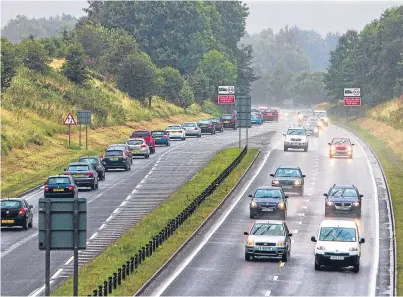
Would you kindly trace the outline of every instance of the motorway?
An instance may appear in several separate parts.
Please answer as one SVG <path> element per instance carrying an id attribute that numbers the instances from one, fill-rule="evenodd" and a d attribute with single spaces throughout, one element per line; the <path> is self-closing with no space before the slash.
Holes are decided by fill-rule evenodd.
<path id="1" fill-rule="evenodd" d="M 227 130 L 215 135 L 204 135 L 200 138 L 189 138 L 185 141 L 172 141 L 170 147 L 158 147 L 155 154 L 151 155 L 149 159 L 138 159 L 133 160 L 132 170 L 128 172 L 120 171 L 107 173 L 105 181 L 100 182 L 99 189 L 95 191 L 80 191 L 79 196 L 88 198 L 87 250 L 79 252 L 79 262 L 81 266 L 97 255 L 146 214 L 157 206 L 188 180 L 206 164 L 218 150 L 231 145 L 238 145 L 238 131 Z M 1 290 L 3 296 L 36 296 L 44 294 L 44 252 L 38 249 L 37 229 L 38 221 L 38 200 L 42 195 L 42 189 L 25 196 L 29 203 L 34 206 L 34 227 L 26 231 L 15 229 L 1 228 Z M 51 262 L 52 288 L 72 274 L 72 252 L 68 251 L 51 252 Z M 265 138 L 270 139 L 274 133 L 269 132 L 283 133 L 287 124 L 284 120 L 277 123 L 267 123 L 262 126 L 249 129 L 249 136 L 251 140 Z"/>
<path id="2" fill-rule="evenodd" d="M 379 235 L 379 209 L 385 199 L 384 183 L 379 169 L 373 170 L 374 159 L 369 150 L 361 140 L 352 138 L 351 134 L 331 124 L 320 138 L 310 138 L 310 144 L 308 153 L 296 151 L 283 152 L 282 139 L 264 150 L 243 180 L 217 213 L 175 257 L 165 268 L 140 294 L 144 296 L 287 296 L 295 295 L 304 296 L 358 296 L 391 295 L 391 289 L 388 285 L 391 266 L 379 264 L 379 248 L 380 238 L 388 238 L 390 230 L 382 229 Z M 291 259 L 287 262 L 267 260 L 256 260 L 250 263 L 244 260 L 244 231 L 248 231 L 254 220 L 249 219 L 249 201 L 248 194 L 253 194 L 258 186 L 270 185 L 270 175 L 279 165 L 299 166 L 305 175 L 305 192 L 303 198 L 290 194 L 286 222 L 293 236 L 292 243 Z M 357 220 L 361 235 L 366 241 L 362 246 L 361 268 L 359 273 L 354 273 L 347 269 L 318 271 L 314 271 L 314 250 L 315 244 L 310 241 L 310 236 L 317 236 L 319 225 L 324 218 L 324 199 L 322 195 L 334 184 L 354 184 L 364 196 L 363 201 L 362 218 Z M 328 143 L 334 137 L 349 137 L 356 143 L 353 159 L 328 158 Z M 380 253 L 389 258 L 389 249 Z M 380 220 L 387 223 L 387 214 Z"/>

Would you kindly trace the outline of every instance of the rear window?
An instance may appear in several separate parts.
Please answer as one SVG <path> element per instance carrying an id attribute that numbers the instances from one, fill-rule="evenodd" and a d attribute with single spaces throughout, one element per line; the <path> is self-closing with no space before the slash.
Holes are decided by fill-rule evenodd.
<path id="1" fill-rule="evenodd" d="M 104 156 L 108 157 L 119 156 L 123 156 L 123 151 L 119 150 L 109 150 L 111 151 L 106 151 L 106 155 Z"/>
<path id="2" fill-rule="evenodd" d="M 89 171 L 90 169 L 88 165 L 71 165 L 68 167 L 68 171 Z"/>
<path id="3" fill-rule="evenodd" d="M 1 201 L 1 208 L 21 208 L 22 206 L 21 202 L 19 201 Z"/>
<path id="4" fill-rule="evenodd" d="M 211 122 L 207 120 L 202 120 L 198 122 L 200 123 L 198 124 L 208 124 Z"/>
<path id="5" fill-rule="evenodd" d="M 99 162 L 97 158 L 81 158 L 79 161 L 79 162 L 88 163 L 94 164 L 98 164 Z"/>
<path id="6" fill-rule="evenodd" d="M 183 127 L 196 127 L 196 124 L 194 123 L 185 123 L 184 122 Z"/>
<path id="7" fill-rule="evenodd" d="M 148 137 L 149 135 L 150 134 L 146 131 L 137 131 L 132 133 L 132 137 Z"/>
<path id="8" fill-rule="evenodd" d="M 66 177 L 55 177 L 53 178 L 49 178 L 48 180 L 48 184 L 70 184 L 70 179 Z"/>
<path id="9" fill-rule="evenodd" d="M 182 127 L 178 125 L 170 125 L 172 126 L 168 126 L 167 130 L 177 130 L 182 129 Z"/>
<path id="10" fill-rule="evenodd" d="M 224 115 L 220 118 L 227 120 L 230 120 L 234 117 L 231 115 Z"/>
<path id="11" fill-rule="evenodd" d="M 117 148 L 126 149 L 126 144 L 117 144 L 113 145 L 111 145 L 107 148 Z"/>
<path id="12" fill-rule="evenodd" d="M 165 135 L 165 132 L 163 131 L 154 131 L 156 132 L 152 132 L 152 135 L 156 136 L 160 136 Z"/>
<path id="13" fill-rule="evenodd" d="M 144 143 L 144 140 L 130 140 L 126 142 L 128 143 L 126 144 L 133 145 L 140 145 Z"/>
<path id="14" fill-rule="evenodd" d="M 210 120 L 215 123 L 220 121 L 219 120 L 219 119 L 214 118 Z"/>

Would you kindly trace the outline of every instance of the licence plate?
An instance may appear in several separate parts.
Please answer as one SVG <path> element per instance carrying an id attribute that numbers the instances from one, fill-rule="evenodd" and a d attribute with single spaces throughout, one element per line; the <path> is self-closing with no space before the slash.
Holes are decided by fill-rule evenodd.
<path id="1" fill-rule="evenodd" d="M 170 133 L 174 134 L 179 132 L 174 131 Z"/>
<path id="2" fill-rule="evenodd" d="M 83 177 L 86 175 L 82 174 L 74 174 L 73 177 Z"/>
<path id="3" fill-rule="evenodd" d="M 156 137 L 158 138 L 154 138 L 157 140 L 163 139 L 160 137 Z"/>
<path id="4" fill-rule="evenodd" d="M 140 152 L 138 150 L 134 150 L 133 153 L 138 154 Z"/>
<path id="5" fill-rule="evenodd" d="M 341 210 L 349 210 L 351 208 L 349 207 L 340 207 Z"/>
<path id="6" fill-rule="evenodd" d="M 117 161 L 119 159 L 117 158 L 112 158 L 109 160 L 113 161 Z"/>
<path id="7" fill-rule="evenodd" d="M 14 222 L 14 220 L 1 220 L 1 223 L 8 224 L 13 224 Z"/>
<path id="8" fill-rule="evenodd" d="M 223 123 L 230 123 L 230 121 L 223 121 Z"/>
<path id="9" fill-rule="evenodd" d="M 333 260 L 344 260 L 344 257 L 342 256 L 331 256 L 330 259 Z"/>
<path id="10" fill-rule="evenodd" d="M 206 128 L 209 126 L 203 125 L 202 125 L 199 127 Z"/>
<path id="11" fill-rule="evenodd" d="M 273 250 L 272 249 L 272 247 L 260 246 L 258 246 L 258 250 L 269 251 Z"/>
<path id="12" fill-rule="evenodd" d="M 292 189 L 292 186 L 282 186 L 283 189 Z"/>
<path id="13" fill-rule="evenodd" d="M 262 211 L 268 212 L 272 212 L 275 210 L 272 208 L 262 208 Z"/>
<path id="14" fill-rule="evenodd" d="M 57 188 L 59 189 L 53 189 L 53 192 L 64 192 L 64 189 L 63 189 Z"/>

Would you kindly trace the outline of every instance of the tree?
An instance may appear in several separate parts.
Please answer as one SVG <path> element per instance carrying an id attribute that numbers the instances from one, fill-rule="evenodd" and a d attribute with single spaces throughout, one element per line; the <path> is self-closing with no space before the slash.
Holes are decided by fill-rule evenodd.
<path id="1" fill-rule="evenodd" d="M 20 60 L 18 58 L 16 51 L 16 47 L 6 38 L 2 37 L 1 40 L 1 91 L 9 86 L 13 78 L 16 73 L 17 69 L 20 64 Z"/>
<path id="2" fill-rule="evenodd" d="M 183 87 L 184 82 L 184 78 L 183 78 L 178 70 L 174 69 L 171 67 L 166 67 L 159 70 L 161 75 L 163 79 L 163 84 L 161 87 L 161 96 L 170 102 L 179 104 L 180 100 L 179 95 Z"/>
<path id="3" fill-rule="evenodd" d="M 192 88 L 187 80 L 185 80 L 183 84 L 183 86 L 179 94 L 179 100 L 178 104 L 182 107 L 186 108 L 188 107 L 195 102 L 194 93 L 193 89 Z"/>
<path id="4" fill-rule="evenodd" d="M 209 79 L 208 78 L 200 67 L 189 77 L 188 81 L 190 85 L 194 91 L 194 95 L 195 99 L 198 104 L 203 104 L 204 100 L 206 100 L 210 95 Z"/>
<path id="5" fill-rule="evenodd" d="M 18 46 L 18 51 L 22 59 L 24 65 L 28 68 L 32 70 L 38 71 L 43 73 L 49 68 L 48 64 L 50 60 L 49 56 L 43 45 L 37 41 L 31 38 L 25 38 Z"/>
<path id="6" fill-rule="evenodd" d="M 63 66 L 62 70 L 65 76 L 70 80 L 78 84 L 83 85 L 88 78 L 88 75 L 84 59 L 85 54 L 82 46 L 78 44 L 73 44 L 69 49 L 66 58 L 66 62 Z"/>

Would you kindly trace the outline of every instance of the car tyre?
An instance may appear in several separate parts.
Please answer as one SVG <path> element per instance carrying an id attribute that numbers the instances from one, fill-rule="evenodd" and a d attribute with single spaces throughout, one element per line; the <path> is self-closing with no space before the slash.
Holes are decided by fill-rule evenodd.
<path id="1" fill-rule="evenodd" d="M 316 260 L 315 263 L 314 267 L 316 271 L 319 271 L 320 269 L 320 264 L 316 263 Z"/>
<path id="2" fill-rule="evenodd" d="M 224 132 L 224 130 L 222 126 L 220 132 Z"/>
<path id="3" fill-rule="evenodd" d="M 352 159 L 352 155 L 351 155 L 347 158 Z"/>
<path id="4" fill-rule="evenodd" d="M 286 146 L 284 146 L 284 151 L 288 151 L 288 147 Z"/>
<path id="5" fill-rule="evenodd" d="M 255 215 L 250 213 L 250 219 L 254 219 L 256 216 Z"/>
<path id="6" fill-rule="evenodd" d="M 299 196 L 303 196 L 304 192 L 304 189 L 301 189 L 298 193 Z"/>
<path id="7" fill-rule="evenodd" d="M 325 210 L 325 217 L 331 217 L 332 215 L 332 213 L 326 209 Z"/>
<path id="8" fill-rule="evenodd" d="M 290 251 L 288 250 L 287 252 L 282 255 L 282 261 L 284 262 L 288 262 L 288 260 L 290 257 Z"/>
<path id="9" fill-rule="evenodd" d="M 31 219 L 31 221 L 28 225 L 29 228 L 33 228 L 33 219 Z"/>
<path id="10" fill-rule="evenodd" d="M 304 152 L 307 152 L 308 150 L 308 146 L 304 147 Z"/>
<path id="11" fill-rule="evenodd" d="M 360 263 L 359 262 L 355 265 L 354 266 L 352 271 L 355 273 L 358 273 L 360 269 Z"/>
<path id="12" fill-rule="evenodd" d="M 252 261 L 252 255 L 250 255 L 250 254 L 245 252 L 245 261 Z"/>
<path id="13" fill-rule="evenodd" d="M 359 210 L 356 215 L 358 217 L 356 218 L 361 218 L 361 210 Z"/>
<path id="14" fill-rule="evenodd" d="M 22 226 L 24 230 L 28 230 L 29 229 L 29 225 L 28 220 L 26 217 L 25 224 Z"/>
<path id="15" fill-rule="evenodd" d="M 282 220 L 285 220 L 287 215 L 286 211 L 285 211 L 280 215 L 280 219 Z"/>

